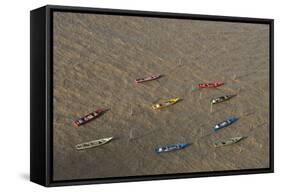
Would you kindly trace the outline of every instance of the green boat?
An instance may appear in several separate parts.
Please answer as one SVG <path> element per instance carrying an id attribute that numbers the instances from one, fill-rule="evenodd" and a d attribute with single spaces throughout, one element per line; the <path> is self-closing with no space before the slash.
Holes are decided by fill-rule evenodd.
<path id="1" fill-rule="evenodd" d="M 219 140 L 214 142 L 214 146 L 217 147 L 221 147 L 237 143 L 238 142 L 245 138 L 246 137 L 240 136 L 242 137 L 235 137 L 223 140 Z"/>
<path id="2" fill-rule="evenodd" d="M 228 100 L 237 95 L 224 95 L 226 96 L 222 96 L 212 99 L 211 102 L 213 104 L 215 104 L 223 102 Z"/>

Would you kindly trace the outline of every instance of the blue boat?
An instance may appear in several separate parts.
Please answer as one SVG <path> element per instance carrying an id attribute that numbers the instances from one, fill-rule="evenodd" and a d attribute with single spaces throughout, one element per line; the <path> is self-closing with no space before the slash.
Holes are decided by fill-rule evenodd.
<path id="1" fill-rule="evenodd" d="M 182 149 L 188 146 L 190 144 L 173 144 L 169 145 L 157 148 L 155 150 L 156 153 L 170 152 L 171 151 Z"/>
<path id="2" fill-rule="evenodd" d="M 219 123 L 212 128 L 214 130 L 212 131 L 217 131 L 222 128 L 226 127 L 232 124 L 239 119 L 235 117 L 230 117 L 228 118 L 224 121 Z"/>

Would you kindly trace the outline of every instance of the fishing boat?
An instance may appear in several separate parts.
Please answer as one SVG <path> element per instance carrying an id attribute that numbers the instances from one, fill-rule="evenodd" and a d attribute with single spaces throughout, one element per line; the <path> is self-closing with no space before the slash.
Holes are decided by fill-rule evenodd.
<path id="1" fill-rule="evenodd" d="M 152 109 L 156 110 L 159 109 L 165 108 L 170 106 L 176 103 L 181 99 L 179 98 L 172 98 L 170 99 L 164 100 L 160 100 L 159 103 L 157 103 L 153 105 L 152 104 Z"/>
<path id="2" fill-rule="evenodd" d="M 113 137 L 109 137 L 107 138 L 103 138 L 98 140 L 94 140 L 92 141 L 86 142 L 79 144 L 78 144 L 74 147 L 78 150 L 88 149 L 90 148 L 97 147 L 103 145 L 107 143 L 113 139 Z"/>
<path id="3" fill-rule="evenodd" d="M 242 137 L 235 137 L 223 140 L 219 140 L 214 142 L 214 146 L 217 147 L 222 147 L 224 146 L 233 144 L 238 142 L 245 138 L 246 137 L 240 136 Z"/>
<path id="4" fill-rule="evenodd" d="M 213 131 L 217 131 L 222 128 L 226 127 L 232 124 L 239 119 L 236 118 L 234 117 L 230 117 L 228 118 L 224 121 L 219 123 L 213 127 Z"/>
<path id="5" fill-rule="evenodd" d="M 213 104 L 215 104 L 223 102 L 228 100 L 237 95 L 224 95 L 226 96 L 222 96 L 212 99 L 211 102 Z"/>
<path id="6" fill-rule="evenodd" d="M 147 77 L 143 78 L 139 78 L 135 80 L 135 83 L 141 83 L 149 81 L 155 80 L 161 77 L 163 75 L 157 74 L 159 75 L 154 75 Z"/>
<path id="7" fill-rule="evenodd" d="M 197 85 L 198 90 L 199 89 L 210 88 L 214 88 L 224 85 L 224 83 L 223 82 L 215 81 L 216 82 L 202 83 Z"/>
<path id="8" fill-rule="evenodd" d="M 171 151 L 182 149 L 188 146 L 190 144 L 183 143 L 181 144 L 173 144 L 157 148 L 155 150 L 156 153 L 170 152 Z"/>
<path id="9" fill-rule="evenodd" d="M 77 127 L 89 122 L 94 119 L 95 119 L 101 115 L 102 113 L 106 111 L 107 110 L 101 109 L 97 109 L 97 110 L 82 117 L 74 121 L 74 125 L 77 126 Z"/>

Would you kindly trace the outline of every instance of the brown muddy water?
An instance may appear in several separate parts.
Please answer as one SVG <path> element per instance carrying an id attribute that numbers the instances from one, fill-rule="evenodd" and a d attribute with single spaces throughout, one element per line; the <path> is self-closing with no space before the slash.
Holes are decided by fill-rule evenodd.
<path id="1" fill-rule="evenodd" d="M 62 180 L 162 174 L 261 168 L 269 167 L 269 25 L 222 22 L 186 20 L 124 16 L 118 16 L 54 12 L 54 38 L 54 87 L 53 152 L 54 180 Z M 111 109 L 99 118 L 78 128 L 73 127 L 73 121 L 80 117 L 99 108 Z M 75 150 L 75 145 L 83 142 L 112 136 L 116 137 L 113 141 L 100 147 L 79 151 Z M 176 143 L 193 143 L 188 148 L 172 152 L 158 155 L 154 151 L 156 147 Z M 156 100 L 179 97 L 183 100 L 168 108 L 158 111 L 151 110 L 151 106 Z M 214 148 L 213 141 L 237 136 L 247 136 L 247 138 L 236 144 L 220 148 Z M 218 88 L 192 91 L 196 84 L 214 80 L 224 81 L 225 85 Z M 236 123 L 215 133 L 210 128 L 230 116 L 234 116 L 240 118 Z M 210 99 L 227 94 L 237 94 L 237 96 L 226 102 L 215 105 L 210 109 Z M 136 85 L 134 79 L 162 73 L 164 76 L 158 80 Z"/>

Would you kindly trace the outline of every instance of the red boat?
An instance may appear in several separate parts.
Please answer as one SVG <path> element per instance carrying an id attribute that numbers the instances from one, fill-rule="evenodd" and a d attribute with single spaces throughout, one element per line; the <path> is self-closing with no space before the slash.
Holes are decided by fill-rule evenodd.
<path id="1" fill-rule="evenodd" d="M 153 80 L 157 79 L 161 77 L 161 75 L 154 75 L 144 78 L 139 78 L 135 80 L 135 83 L 143 83 L 144 82 Z"/>
<path id="2" fill-rule="evenodd" d="M 98 117 L 104 112 L 106 111 L 102 109 L 99 109 L 95 111 L 86 115 L 83 117 L 79 118 L 79 119 L 74 121 L 74 125 L 78 127 L 79 126 L 89 122 L 90 121 L 97 118 Z"/>
<path id="3" fill-rule="evenodd" d="M 206 83 L 198 84 L 197 87 L 198 89 L 209 88 L 215 88 L 223 85 L 225 83 L 221 82 L 209 82 L 211 83 Z"/>

